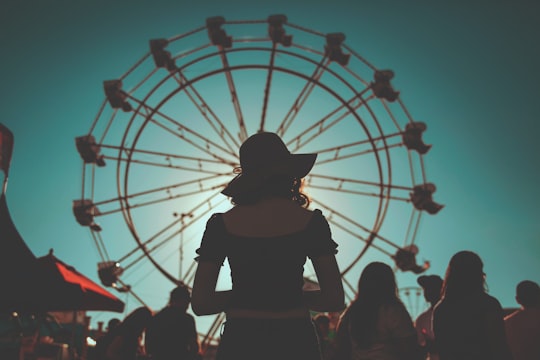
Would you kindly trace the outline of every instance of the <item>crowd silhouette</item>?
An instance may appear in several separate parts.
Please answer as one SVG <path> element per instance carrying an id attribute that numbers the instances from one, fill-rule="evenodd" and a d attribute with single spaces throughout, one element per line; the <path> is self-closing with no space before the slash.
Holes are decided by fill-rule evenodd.
<path id="1" fill-rule="evenodd" d="M 194 313 L 198 316 L 225 312 L 227 320 L 223 323 L 216 360 L 512 360 L 540 360 L 540 288 L 536 282 L 529 280 L 521 281 L 516 288 L 516 299 L 521 308 L 505 318 L 499 300 L 488 294 L 483 263 L 479 255 L 471 251 L 459 251 L 450 258 L 444 278 L 437 275 L 422 275 L 417 278 L 429 307 L 414 320 L 398 296 L 398 286 L 392 267 L 382 262 L 369 262 L 359 277 L 356 296 L 349 304 L 345 304 L 340 274 L 335 257 L 339 247 L 332 237 L 329 224 L 320 210 L 308 210 L 309 199 L 302 191 L 302 178 L 309 174 L 317 154 L 291 154 L 281 139 L 275 133 L 258 133 L 247 139 L 240 148 L 241 171 L 222 192 L 232 200 L 233 208 L 226 213 L 214 214 L 209 219 L 197 253 L 198 265 L 192 290 L 182 284 L 171 292 L 168 305 L 154 315 L 146 308 L 138 308 L 98 341 L 99 354 L 96 360 L 131 360 L 144 358 L 158 360 L 202 359 L 193 316 L 186 313 L 190 302 Z M 307 291 L 303 287 L 303 266 L 308 259 L 313 263 L 320 289 Z M 216 291 L 216 284 L 222 264 L 227 257 L 231 270 L 232 290 Z M 144 347 L 141 340 L 144 332 L 145 336 Z"/>
<path id="2" fill-rule="evenodd" d="M 234 317 L 232 332 L 234 336 L 232 349 L 225 347 L 225 357 L 221 343 L 227 341 L 226 334 L 222 333 L 217 359 L 300 359 L 299 353 L 311 355 L 306 359 L 333 360 L 533 360 L 540 359 L 540 288 L 535 281 L 525 280 L 516 285 L 516 301 L 522 307 L 505 317 L 497 299 L 487 294 L 482 261 L 478 255 L 469 251 L 460 251 L 451 258 L 444 279 L 437 275 L 423 275 L 416 278 L 430 307 L 413 320 L 399 297 L 394 272 L 390 266 L 381 262 L 372 262 L 365 267 L 358 281 L 357 296 L 343 311 L 311 312 L 307 324 L 296 315 L 273 318 L 247 317 L 255 315 L 260 316 L 260 312 L 244 312 L 245 317 Z M 147 307 L 137 308 L 122 321 L 115 319 L 110 322 L 107 333 L 100 337 L 89 360 L 182 360 L 197 360 L 206 359 L 201 352 L 194 317 L 187 312 L 191 299 L 189 287 L 182 284 L 171 291 L 168 304 L 161 310 L 153 314 Z M 278 341 L 274 349 L 266 348 L 268 341 Z M 292 332 L 281 326 L 292 326 Z M 227 319 L 225 326 L 232 320 Z"/>

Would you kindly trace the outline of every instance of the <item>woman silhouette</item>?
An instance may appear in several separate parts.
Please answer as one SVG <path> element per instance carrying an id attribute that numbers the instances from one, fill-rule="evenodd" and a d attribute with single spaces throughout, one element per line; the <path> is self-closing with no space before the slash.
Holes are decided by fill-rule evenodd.
<path id="1" fill-rule="evenodd" d="M 214 314 L 225 311 L 227 317 L 217 354 L 217 359 L 262 359 L 301 360 L 321 359 L 316 334 L 309 311 L 338 311 L 344 308 L 344 295 L 340 274 L 335 257 L 337 245 L 332 239 L 329 225 L 320 210 L 308 210 L 309 199 L 301 191 L 302 180 L 314 165 L 316 154 L 291 154 L 281 139 L 274 133 L 262 132 L 249 137 L 240 148 L 241 174 L 234 178 L 221 193 L 232 198 L 234 207 L 225 213 L 215 214 L 209 219 L 198 253 L 198 264 L 192 292 L 192 309 L 198 315 Z M 303 267 L 309 257 L 317 274 L 320 290 L 303 292 Z M 216 291 L 216 284 L 221 266 L 226 257 L 231 268 L 232 291 Z"/>
<path id="2" fill-rule="evenodd" d="M 452 257 L 447 268 L 443 284 L 441 301 L 434 307 L 433 322 L 433 327 L 436 345 L 439 350 L 441 360 L 505 360 L 512 359 L 506 338 L 503 319 L 503 310 L 498 300 L 486 293 L 485 284 L 485 275 L 483 271 L 483 262 L 478 255 L 470 251 L 460 251 Z"/>
<path id="3" fill-rule="evenodd" d="M 397 296 L 397 288 L 393 270 L 387 265 L 380 262 L 372 262 L 366 266 L 359 279 L 357 296 L 343 313 L 338 324 L 337 334 L 338 360 L 367 360 L 371 359 L 384 360 L 412 360 L 419 359 L 420 354 L 415 331 L 412 320 L 404 305 Z"/>

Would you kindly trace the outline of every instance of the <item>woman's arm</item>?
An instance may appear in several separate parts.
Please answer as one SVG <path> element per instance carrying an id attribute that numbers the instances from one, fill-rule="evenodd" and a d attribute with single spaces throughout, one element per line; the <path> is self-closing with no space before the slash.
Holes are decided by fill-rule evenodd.
<path id="1" fill-rule="evenodd" d="M 323 255 L 311 259 L 316 273 L 320 289 L 315 291 L 304 291 L 304 301 L 307 307 L 311 310 L 321 312 L 337 312 L 345 309 L 344 298 L 344 292 L 339 269 L 334 255 Z"/>
<path id="2" fill-rule="evenodd" d="M 231 297 L 231 291 L 215 291 L 221 264 L 209 261 L 199 261 L 194 280 L 191 303 L 193 311 L 196 315 L 205 315 L 216 314 L 225 311 Z"/>

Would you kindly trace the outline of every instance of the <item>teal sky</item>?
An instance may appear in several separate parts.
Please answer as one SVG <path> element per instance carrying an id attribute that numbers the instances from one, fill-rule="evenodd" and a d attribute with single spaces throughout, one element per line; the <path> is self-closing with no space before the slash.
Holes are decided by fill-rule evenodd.
<path id="1" fill-rule="evenodd" d="M 146 52 L 149 39 L 171 37 L 204 25 L 206 17 L 221 15 L 230 20 L 265 19 L 272 14 L 286 14 L 290 22 L 324 33 L 344 32 L 347 45 L 380 69 L 390 68 L 395 71 L 394 87 L 401 91 L 401 98 L 414 118 L 429 125 L 423 139 L 434 146 L 424 159 L 428 179 L 437 185 L 435 200 L 446 205 L 436 216 L 424 215 L 417 237 L 422 259 L 430 259 L 432 266 L 429 272 L 443 276 L 449 259 L 457 251 L 466 249 L 476 251 L 484 261 L 489 291 L 506 307 L 515 307 L 514 288 L 519 281 L 528 279 L 540 282 L 540 175 L 539 146 L 540 94 L 540 46 L 540 5 L 532 1 L 451 1 L 294 1 L 215 1 L 195 2 L 156 0 L 151 1 L 132 1 L 3 0 L 0 5 L 0 121 L 14 132 L 15 144 L 7 196 L 10 211 L 17 228 L 36 256 L 44 256 L 51 247 L 57 256 L 95 280 L 98 255 L 88 231 L 76 223 L 71 210 L 72 200 L 80 196 L 82 164 L 73 139 L 87 132 L 103 100 L 102 81 L 120 76 Z M 170 284 L 143 288 L 151 307 L 159 308 L 164 305 Z M 135 300 L 122 297 L 128 304 L 128 312 L 138 305 Z M 414 278 L 408 274 L 402 277 L 404 285 L 409 285 Z M 96 314 L 95 318 L 104 319 L 109 315 Z"/>

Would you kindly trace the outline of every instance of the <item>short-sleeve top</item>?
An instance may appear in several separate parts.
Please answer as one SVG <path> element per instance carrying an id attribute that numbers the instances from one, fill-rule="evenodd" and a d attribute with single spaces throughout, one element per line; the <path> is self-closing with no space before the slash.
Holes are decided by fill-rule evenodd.
<path id="1" fill-rule="evenodd" d="M 229 307 L 234 308 L 273 311 L 281 311 L 301 307 L 303 303 L 302 296 L 304 265 L 308 256 L 312 259 L 324 255 L 336 254 L 338 245 L 333 241 L 328 223 L 320 210 L 314 210 L 311 218 L 304 229 L 290 234 L 272 237 L 251 237 L 228 234 L 221 213 L 215 214 L 208 220 L 200 248 L 196 250 L 198 256 L 196 261 L 210 261 L 221 264 L 227 258 L 231 270 L 232 288 L 232 297 Z"/>

